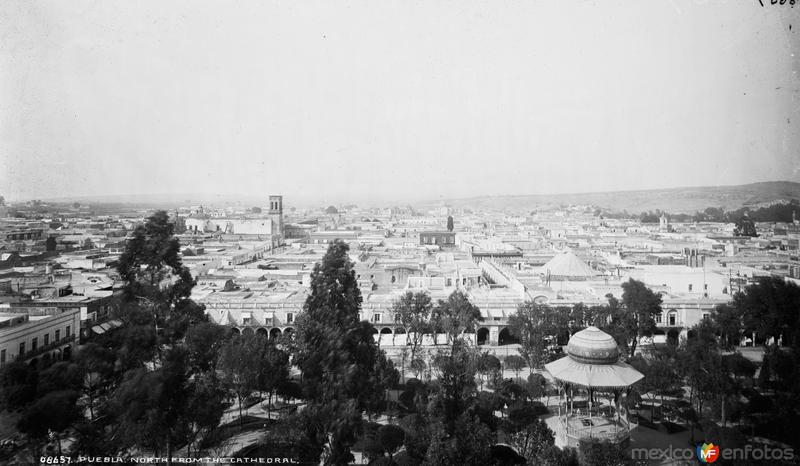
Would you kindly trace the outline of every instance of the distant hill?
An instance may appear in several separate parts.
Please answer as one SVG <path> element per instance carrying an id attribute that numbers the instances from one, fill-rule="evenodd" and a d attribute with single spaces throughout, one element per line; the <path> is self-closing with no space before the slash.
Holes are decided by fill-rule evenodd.
<path id="1" fill-rule="evenodd" d="M 774 181 L 732 186 L 693 187 L 649 190 L 547 195 L 486 196 L 438 201 L 434 205 L 446 204 L 458 208 L 489 209 L 502 209 L 506 208 L 516 210 L 553 208 L 562 205 L 592 205 L 615 211 L 627 211 L 631 213 L 660 210 L 672 213 L 691 213 L 702 211 L 708 207 L 717 207 L 727 211 L 747 207 L 757 208 L 761 206 L 794 199 L 800 199 L 800 183 L 785 181 Z"/>

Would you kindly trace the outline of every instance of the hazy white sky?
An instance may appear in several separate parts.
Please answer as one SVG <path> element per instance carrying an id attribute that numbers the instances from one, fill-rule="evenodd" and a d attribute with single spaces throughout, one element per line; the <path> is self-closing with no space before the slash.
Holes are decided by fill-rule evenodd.
<path id="1" fill-rule="evenodd" d="M 0 2 L 0 194 L 16 199 L 138 193 L 211 193 L 251 195 L 284 194 L 288 199 L 351 200 L 396 200 L 481 195 L 576 192 L 743 183 L 770 180 L 800 180 L 800 41 L 800 9 L 759 5 L 758 1 L 556 1 L 236 1 L 6 1 Z"/>

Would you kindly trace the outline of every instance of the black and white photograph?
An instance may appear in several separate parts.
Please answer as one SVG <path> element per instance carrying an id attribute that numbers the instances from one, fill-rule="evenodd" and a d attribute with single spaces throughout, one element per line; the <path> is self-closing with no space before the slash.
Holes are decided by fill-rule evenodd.
<path id="1" fill-rule="evenodd" d="M 240 0 L 0 0 L 0 465 L 149 465 L 478 466 L 800 465 L 800 7 L 795 0 Z"/>

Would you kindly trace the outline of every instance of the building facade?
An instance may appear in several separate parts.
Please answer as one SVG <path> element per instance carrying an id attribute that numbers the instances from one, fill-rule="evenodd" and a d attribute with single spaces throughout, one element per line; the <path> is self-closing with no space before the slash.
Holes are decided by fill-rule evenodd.
<path id="1" fill-rule="evenodd" d="M 60 310 L 55 308 L 44 308 L 27 312 L 0 312 L 0 366 L 16 360 L 36 365 L 41 358 L 64 359 L 69 359 L 74 351 L 80 327 L 80 309 L 73 308 Z"/>

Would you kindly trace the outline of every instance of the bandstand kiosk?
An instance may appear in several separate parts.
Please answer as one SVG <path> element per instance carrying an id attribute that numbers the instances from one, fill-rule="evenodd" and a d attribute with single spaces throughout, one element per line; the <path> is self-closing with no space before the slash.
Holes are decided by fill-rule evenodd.
<path id="1" fill-rule="evenodd" d="M 623 407 L 622 398 L 627 396 L 631 386 L 645 377 L 630 365 L 619 361 L 619 349 L 613 337 L 595 327 L 589 327 L 574 334 L 570 339 L 567 346 L 567 356 L 545 365 L 545 369 L 556 379 L 559 390 L 559 431 L 556 433 L 565 446 L 576 447 L 582 438 L 593 438 L 614 442 L 626 447 L 630 440 L 630 430 L 637 425 L 630 423 L 627 409 Z"/>

